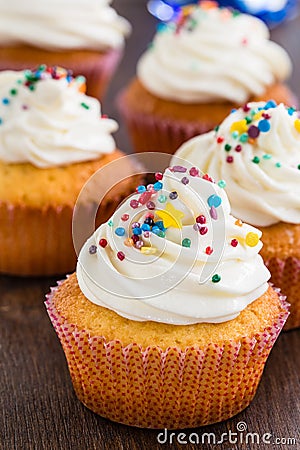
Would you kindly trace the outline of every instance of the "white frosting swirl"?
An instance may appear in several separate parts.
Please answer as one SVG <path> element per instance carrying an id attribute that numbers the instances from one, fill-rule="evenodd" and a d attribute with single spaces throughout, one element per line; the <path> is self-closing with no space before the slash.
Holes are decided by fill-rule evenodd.
<path id="1" fill-rule="evenodd" d="M 21 0 L 0 0 L 0 46 L 25 44 L 50 50 L 80 49 L 103 50 L 122 47 L 124 43 L 124 37 L 129 34 L 131 28 L 129 22 L 118 15 L 114 9 L 110 7 L 111 0 L 29 0 L 25 2 Z"/>
<path id="2" fill-rule="evenodd" d="M 297 113 L 282 104 L 265 110 L 265 102 L 248 104 L 250 110 L 245 112 L 242 108 L 232 113 L 223 121 L 218 130 L 194 138 L 187 142 L 176 152 L 177 156 L 199 166 L 202 170 L 207 171 L 214 177 L 226 180 L 226 191 L 230 200 L 233 214 L 248 222 L 257 226 L 268 226 L 279 222 L 300 223 L 300 171 L 297 167 L 300 163 L 300 121 Z M 270 127 L 269 131 L 261 131 L 258 137 L 249 142 L 240 142 L 241 134 L 233 131 L 240 127 L 247 138 L 251 126 L 252 132 L 264 125 Z M 253 117 L 252 122 L 246 125 L 245 117 Z M 227 163 L 228 158 L 233 157 L 233 162 Z M 225 145 L 230 146 L 230 150 L 226 152 Z M 264 120 L 263 114 L 267 114 L 269 118 Z M 257 115 L 252 115 L 260 109 Z"/>
<path id="3" fill-rule="evenodd" d="M 159 97 L 184 103 L 199 103 L 223 101 L 228 101 L 241 104 L 249 99 L 253 95 L 262 95 L 266 88 L 275 82 L 285 80 L 291 73 L 291 61 L 285 50 L 275 43 L 269 40 L 269 32 L 265 24 L 257 18 L 243 14 L 236 15 L 227 9 L 214 8 L 207 10 L 202 9 L 201 5 L 190 7 L 191 11 L 181 26 L 171 23 L 156 34 L 152 45 L 144 54 L 139 61 L 137 69 L 138 77 L 142 83 L 150 92 Z"/>
<path id="4" fill-rule="evenodd" d="M 34 91 L 25 85 L 26 81 L 26 71 L 2 71 L 0 75 L 0 160 L 9 163 L 30 163 L 40 168 L 47 168 L 96 159 L 115 150 L 116 146 L 111 133 L 117 130 L 118 126 L 114 120 L 101 118 L 100 105 L 99 101 L 80 92 L 84 82 L 83 76 L 68 80 L 64 76 L 59 79 L 53 79 L 45 70 L 42 74 L 45 78 L 33 83 Z"/>
<path id="5" fill-rule="evenodd" d="M 138 201 L 140 194 L 135 194 L 124 202 L 108 223 L 102 225 L 86 243 L 80 251 L 77 268 L 77 276 L 80 288 L 86 297 L 95 304 L 106 307 L 131 320 L 143 321 L 147 320 L 180 325 L 208 322 L 217 323 L 233 319 L 250 303 L 263 294 L 267 289 L 270 275 L 258 253 L 262 245 L 259 240 L 261 232 L 246 224 L 242 224 L 230 215 L 230 208 L 227 197 L 223 189 L 201 177 L 184 174 L 189 180 L 188 186 L 182 183 L 183 174 L 168 170 L 164 173 L 162 190 L 153 193 L 150 200 L 156 206 L 154 211 L 139 203 L 137 208 L 130 207 L 132 200 Z M 125 246 L 132 233 L 132 223 L 138 221 L 142 225 L 148 212 L 154 214 L 154 222 L 162 220 L 166 228 L 164 237 L 158 236 L 153 227 L 148 238 L 144 231 L 140 238 L 144 245 L 141 250 L 133 246 Z M 214 219 L 210 217 L 208 201 L 212 194 L 222 204 L 214 209 Z M 203 234 L 195 225 L 195 220 L 200 215 L 205 215 L 206 223 L 199 228 L 207 227 L 207 232 Z M 182 228 L 176 226 L 172 223 L 168 223 L 164 215 L 167 210 L 178 225 L 182 220 Z M 178 195 L 176 199 L 170 200 L 169 193 L 176 191 Z M 142 250 L 152 248 L 153 254 L 146 254 Z M 119 228 L 123 229 L 124 236 L 118 236 Z M 254 239 L 253 246 L 247 245 L 249 239 Z M 213 252 L 209 254 L 207 247 L 213 248 Z M 119 260 L 120 252 L 126 259 Z M 237 246 L 231 245 L 233 238 Z"/>

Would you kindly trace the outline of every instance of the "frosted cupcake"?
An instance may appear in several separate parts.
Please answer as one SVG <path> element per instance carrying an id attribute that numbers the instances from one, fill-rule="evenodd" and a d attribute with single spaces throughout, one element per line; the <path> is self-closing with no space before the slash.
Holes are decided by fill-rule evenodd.
<path id="1" fill-rule="evenodd" d="M 158 172 L 155 184 L 138 187 L 137 192 L 126 200 L 107 223 L 100 226 L 81 249 L 76 272 L 53 289 L 46 302 L 49 315 L 64 348 L 76 394 L 86 406 L 102 416 L 129 425 L 154 428 L 177 428 L 194 427 L 224 420 L 238 413 L 251 402 L 260 379 L 266 359 L 287 317 L 287 306 L 282 297 L 267 284 L 270 275 L 259 254 L 262 245 L 260 240 L 261 232 L 230 215 L 230 207 L 225 192 L 206 175 L 202 177 L 196 167 L 175 166 L 166 170 L 164 176 Z"/>
<path id="2" fill-rule="evenodd" d="M 231 203 L 233 214 L 263 230 L 263 238 L 264 245 L 261 253 L 272 274 L 272 280 L 275 285 L 281 288 L 291 304 L 291 313 L 286 328 L 292 328 L 300 325 L 300 300 L 299 296 L 300 282 L 300 143 L 300 126 L 299 113 L 292 108 L 281 104 L 277 105 L 274 101 L 247 104 L 229 115 L 217 130 L 194 138 L 180 148 L 176 155 L 198 165 L 202 170 L 210 172 L 213 177 L 222 177 L 226 182 L 226 190 Z"/>
<path id="3" fill-rule="evenodd" d="M 250 100 L 271 99 L 293 105 L 296 99 L 284 83 L 291 72 L 291 61 L 285 50 L 275 43 L 269 40 L 269 32 L 265 24 L 256 18 L 227 9 L 218 7 L 215 2 L 199 2 L 199 4 L 183 8 L 177 20 L 164 25 L 160 25 L 152 44 L 139 60 L 137 67 L 137 75 L 121 95 L 119 103 L 136 151 L 159 151 L 173 153 L 185 141 L 194 136 L 211 130 L 223 120 L 232 109 Z"/>
<path id="4" fill-rule="evenodd" d="M 0 70 L 9 69 L 17 70 L 33 68 L 42 63 L 49 65 L 58 65 L 73 70 L 75 75 L 84 75 L 88 82 L 88 94 L 100 98 L 102 97 L 122 54 L 125 37 L 130 33 L 130 25 L 126 20 L 118 15 L 114 9 L 110 7 L 111 0 L 79 0 L 72 2 L 65 0 L 53 0 L 49 2 L 34 0 L 30 0 L 25 3 L 21 0 L 13 0 L 9 2 L 0 1 Z"/>
<path id="5" fill-rule="evenodd" d="M 112 134 L 118 126 L 115 121 L 101 116 L 100 103 L 95 99 L 84 94 L 84 77 L 73 78 L 65 69 L 48 68 L 43 66 L 36 71 L 4 71 L 0 73 L 0 219 L 0 272 L 21 275 L 39 275 L 63 273 L 74 270 L 76 258 L 72 240 L 72 216 L 77 197 L 86 181 L 103 166 L 123 156 L 122 152 L 117 150 Z M 100 220 L 105 221 L 115 208 L 119 201 L 131 191 L 133 182 L 129 177 L 105 197 L 101 205 L 99 214 Z M 106 174 L 112 185 L 118 181 L 118 175 L 108 168 Z M 132 174 L 134 169 L 129 163 L 123 163 L 124 177 Z M 86 208 L 93 202 L 92 198 L 86 201 Z M 98 185 L 98 191 L 104 188 Z"/>

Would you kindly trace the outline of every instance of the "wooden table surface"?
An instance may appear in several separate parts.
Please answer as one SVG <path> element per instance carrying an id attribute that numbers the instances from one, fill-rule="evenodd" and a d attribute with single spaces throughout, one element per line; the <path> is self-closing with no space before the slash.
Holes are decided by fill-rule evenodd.
<path id="1" fill-rule="evenodd" d="M 46 449 L 57 450 L 127 449 L 131 450 L 165 448 L 201 448 L 191 443 L 183 444 L 178 443 L 178 432 L 173 436 L 161 436 L 158 443 L 158 431 L 137 429 L 113 423 L 94 414 L 83 406 L 77 399 L 73 391 L 63 351 L 47 316 L 43 302 L 44 296 L 56 282 L 56 278 L 25 279 L 1 276 L 0 281 L 0 450 Z M 280 335 L 269 359 L 255 399 L 247 409 L 232 419 L 222 423 L 193 430 L 184 430 L 186 437 L 179 435 L 179 441 L 195 441 L 195 435 L 189 435 L 192 431 L 205 440 L 202 449 L 300 449 L 300 408 L 299 404 L 300 392 L 299 374 L 300 370 L 300 329 Z M 103 107 L 104 112 L 118 118 L 113 97 L 135 71 L 135 62 L 154 32 L 155 20 L 147 13 L 144 0 L 118 0 L 113 3 L 119 12 L 130 19 L 134 26 L 133 34 L 127 44 L 126 53 Z M 286 47 L 293 59 L 295 68 L 291 83 L 295 92 L 300 96 L 300 63 L 299 57 L 300 22 L 298 18 L 275 29 L 272 34 L 274 39 Z M 242 425 L 247 427 L 246 431 L 231 435 L 231 439 L 213 446 L 212 436 L 210 443 L 203 433 L 215 433 L 216 441 L 220 441 L 223 433 L 235 433 Z M 122 126 L 116 137 L 120 147 L 129 152 L 131 147 Z M 245 443 L 247 432 L 258 433 L 253 439 L 260 440 L 260 447 L 249 438 Z"/>

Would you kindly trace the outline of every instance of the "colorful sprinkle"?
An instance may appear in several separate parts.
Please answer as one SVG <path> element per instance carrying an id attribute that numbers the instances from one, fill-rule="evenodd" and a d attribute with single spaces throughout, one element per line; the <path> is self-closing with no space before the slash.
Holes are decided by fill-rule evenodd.
<path id="1" fill-rule="evenodd" d="M 2 101 L 2 102 L 4 105 L 8 105 L 10 102 L 11 101 L 7 98 L 3 98 Z"/>
<path id="2" fill-rule="evenodd" d="M 275 165 L 275 167 L 279 168 L 283 165 L 279 162 L 277 162 Z"/>
<path id="3" fill-rule="evenodd" d="M 233 156 L 228 156 L 226 159 L 227 163 L 233 163 L 234 161 L 234 160 Z"/>
<path id="4" fill-rule="evenodd" d="M 208 198 L 207 202 L 210 207 L 215 206 L 213 207 L 217 208 L 221 205 L 222 201 L 221 197 L 220 197 L 217 195 L 213 194 Z"/>
<path id="5" fill-rule="evenodd" d="M 96 253 L 97 251 L 97 247 L 95 245 L 91 245 L 89 248 L 89 252 L 91 255 Z"/>
<path id="6" fill-rule="evenodd" d="M 249 232 L 246 236 L 246 244 L 250 247 L 254 247 L 258 244 L 259 240 L 259 235 L 253 232 Z"/>
<path id="7" fill-rule="evenodd" d="M 161 203 L 165 203 L 167 200 L 167 196 L 166 196 L 162 194 L 162 196 L 161 194 L 158 198 L 158 202 Z"/>
<path id="8" fill-rule="evenodd" d="M 297 132 L 300 133 L 300 119 L 296 119 L 294 123 L 294 126 Z"/>
<path id="9" fill-rule="evenodd" d="M 132 231 L 134 235 L 138 236 L 142 234 L 142 229 L 139 227 L 137 227 L 132 230 L 134 231 Z"/>
<path id="10" fill-rule="evenodd" d="M 258 127 L 261 132 L 268 132 L 270 130 L 271 126 L 269 121 L 265 119 L 261 120 L 258 124 Z"/>
<path id="11" fill-rule="evenodd" d="M 208 246 L 208 248 L 207 246 L 205 252 L 207 255 L 211 255 L 213 252 L 213 251 L 212 247 Z"/>
<path id="12" fill-rule="evenodd" d="M 139 206 L 139 202 L 137 200 L 133 199 L 130 201 L 130 206 L 134 209 L 138 208 Z"/>
<path id="13" fill-rule="evenodd" d="M 207 234 L 208 230 L 208 228 L 206 227 L 201 227 L 199 231 L 201 235 L 203 235 Z"/>
<path id="14" fill-rule="evenodd" d="M 187 185 L 189 183 L 189 179 L 187 177 L 183 177 L 181 180 L 182 184 Z"/>
<path id="15" fill-rule="evenodd" d="M 115 229 L 115 234 L 120 237 L 121 237 L 125 235 L 125 229 L 123 227 L 119 227 Z"/>
<path id="16" fill-rule="evenodd" d="M 120 250 L 117 254 L 118 259 L 121 261 L 123 261 L 125 258 L 125 254 L 121 251 Z"/>
<path id="17" fill-rule="evenodd" d="M 129 219 L 129 215 L 128 214 L 124 214 L 121 216 L 121 220 L 123 221 L 127 221 Z"/>
<path id="18" fill-rule="evenodd" d="M 141 240 L 140 240 L 135 243 L 135 247 L 138 249 L 140 249 L 144 246 L 144 242 Z"/>
<path id="19" fill-rule="evenodd" d="M 172 170 L 173 172 L 184 173 L 187 171 L 187 168 L 183 166 L 173 166 Z"/>
<path id="20" fill-rule="evenodd" d="M 147 209 L 152 210 L 156 209 L 155 208 L 155 203 L 152 201 L 148 201 L 146 205 Z"/>
<path id="21" fill-rule="evenodd" d="M 132 247 L 134 244 L 134 243 L 133 239 L 129 238 L 128 238 L 124 240 L 124 245 L 128 247 Z"/>
<path id="22" fill-rule="evenodd" d="M 144 231 L 150 231 L 151 229 L 150 225 L 145 223 L 141 226 L 141 230 Z"/>
<path id="23" fill-rule="evenodd" d="M 141 185 L 137 187 L 137 191 L 138 193 L 142 193 L 146 191 L 146 187 L 143 185 Z"/>
<path id="24" fill-rule="evenodd" d="M 241 227 L 243 226 L 243 222 L 239 219 L 238 218 L 235 222 L 235 225 Z"/>
<path id="25" fill-rule="evenodd" d="M 236 153 L 237 152 L 241 152 L 242 151 L 242 147 L 239 143 L 235 148 Z"/>
<path id="26" fill-rule="evenodd" d="M 157 181 L 153 186 L 154 190 L 157 191 L 161 190 L 163 186 L 163 184 L 159 181 Z"/>
<path id="27" fill-rule="evenodd" d="M 217 274 L 215 274 L 214 276 L 213 274 L 212 281 L 213 283 L 217 283 L 221 281 L 221 276 Z"/>
<path id="28" fill-rule="evenodd" d="M 106 239 L 105 238 L 101 238 L 99 241 L 99 245 L 103 248 L 105 248 L 107 245 L 108 244 Z"/>
<path id="29" fill-rule="evenodd" d="M 231 246 L 233 247 L 237 247 L 238 243 L 238 240 L 236 239 L 232 239 L 231 242 Z"/>
<path id="30" fill-rule="evenodd" d="M 169 198 L 172 200 L 174 200 L 178 197 L 178 193 L 175 191 L 174 191 L 169 194 Z"/>
<path id="31" fill-rule="evenodd" d="M 216 208 L 213 205 L 210 209 L 210 215 L 213 220 L 217 220 L 218 218 L 218 216 Z"/>
<path id="32" fill-rule="evenodd" d="M 114 224 L 112 220 L 109 220 L 108 222 L 108 226 L 111 227 L 113 227 Z"/>
<path id="33" fill-rule="evenodd" d="M 253 125 L 251 125 L 248 130 L 248 134 L 250 138 L 256 139 L 259 136 L 260 132 L 259 128 L 257 126 Z"/>
<path id="34" fill-rule="evenodd" d="M 188 248 L 190 248 L 191 244 L 191 240 L 188 238 L 186 238 L 182 240 L 182 246 Z"/>
<path id="35" fill-rule="evenodd" d="M 217 138 L 217 143 L 221 144 L 222 143 L 224 142 L 224 137 L 220 136 L 218 137 Z"/>
<path id="36" fill-rule="evenodd" d="M 230 144 L 226 143 L 224 147 L 225 151 L 229 152 L 232 148 L 232 146 Z"/>
<path id="37" fill-rule="evenodd" d="M 264 154 L 263 157 L 263 159 L 268 160 L 270 160 L 272 157 L 272 155 L 268 154 Z"/>
<path id="38" fill-rule="evenodd" d="M 218 186 L 221 188 L 225 188 L 226 186 L 226 182 L 223 180 L 219 180 L 218 182 Z"/>
<path id="39" fill-rule="evenodd" d="M 260 163 L 260 158 L 257 156 L 255 156 L 252 160 L 253 163 L 258 164 Z"/>
<path id="40" fill-rule="evenodd" d="M 249 137 L 247 133 L 243 133 L 240 137 L 239 140 L 240 142 L 245 143 L 248 141 Z"/>
<path id="41" fill-rule="evenodd" d="M 160 172 L 156 172 L 155 174 L 155 178 L 158 182 L 159 181 L 163 179 L 163 174 Z"/>
<path id="42" fill-rule="evenodd" d="M 200 224 L 205 224 L 206 222 L 206 217 L 204 215 L 200 215 L 196 217 L 196 222 Z"/>
<path id="43" fill-rule="evenodd" d="M 160 210 L 156 211 L 157 216 L 161 218 L 163 221 L 165 229 L 166 228 L 171 227 L 178 228 L 182 228 L 182 226 L 181 219 L 184 217 L 184 213 L 181 211 L 176 209 L 171 203 L 167 203 L 165 209 L 166 210 Z"/>
<path id="44" fill-rule="evenodd" d="M 141 249 L 141 253 L 143 254 L 150 255 L 156 254 L 157 250 L 155 247 L 147 247 L 143 246 Z"/>
<path id="45" fill-rule="evenodd" d="M 233 133 L 233 132 L 237 132 L 240 134 L 241 134 L 247 131 L 247 123 L 245 119 L 241 119 L 243 120 L 237 121 L 233 123 L 232 124 L 230 128 L 230 132 Z"/>
<path id="46" fill-rule="evenodd" d="M 189 170 L 189 174 L 194 177 L 200 176 L 199 175 L 199 169 L 195 168 L 197 167 L 193 167 Z"/>

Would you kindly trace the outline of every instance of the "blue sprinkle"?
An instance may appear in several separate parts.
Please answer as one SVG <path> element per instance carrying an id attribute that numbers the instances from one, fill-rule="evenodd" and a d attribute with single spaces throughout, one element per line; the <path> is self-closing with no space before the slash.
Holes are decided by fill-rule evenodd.
<path id="1" fill-rule="evenodd" d="M 231 113 L 234 113 L 238 110 L 234 108 L 233 108 L 231 111 Z"/>
<path id="2" fill-rule="evenodd" d="M 268 110 L 267 109 L 275 108 L 277 105 L 277 104 L 274 100 L 270 100 L 265 104 L 264 109 Z"/>
<path id="3" fill-rule="evenodd" d="M 1 118 L 0 117 L 0 126 L 3 122 Z"/>
<path id="4" fill-rule="evenodd" d="M 163 186 L 164 185 L 160 182 L 156 182 L 153 186 L 154 190 L 157 191 L 161 190 Z"/>
<path id="5" fill-rule="evenodd" d="M 161 231 L 159 227 L 157 226 L 153 226 L 151 231 L 155 234 L 158 234 L 159 231 Z"/>
<path id="6" fill-rule="evenodd" d="M 115 229 L 115 234 L 119 236 L 124 236 L 125 234 L 125 229 L 123 227 L 119 227 Z"/>
<path id="7" fill-rule="evenodd" d="M 271 126 L 269 121 L 265 119 L 261 120 L 258 124 L 258 127 L 261 132 L 268 132 L 270 130 Z"/>
<path id="8" fill-rule="evenodd" d="M 137 187 L 137 191 L 140 193 L 142 193 L 146 191 L 146 187 L 142 185 L 141 185 Z"/>
<path id="9" fill-rule="evenodd" d="M 3 98 L 2 101 L 2 102 L 4 105 L 8 105 L 10 102 L 11 101 L 7 98 Z"/>
<path id="10" fill-rule="evenodd" d="M 295 108 L 291 107 L 289 108 L 288 109 L 288 113 L 291 117 L 295 111 Z"/>
<path id="11" fill-rule="evenodd" d="M 154 226 L 158 227 L 159 229 L 164 231 L 165 229 L 163 222 L 164 221 L 158 221 L 156 222 L 155 222 Z"/>
<path id="12" fill-rule="evenodd" d="M 138 227 L 133 229 L 133 234 L 136 235 L 141 235 L 142 233 L 142 229 Z"/>
<path id="13" fill-rule="evenodd" d="M 141 230 L 144 231 L 150 231 L 151 229 L 150 225 L 144 223 L 141 227 Z"/>
<path id="14" fill-rule="evenodd" d="M 218 196 L 214 194 L 215 195 L 211 195 L 208 199 L 207 202 L 210 207 L 214 207 L 216 208 L 220 206 L 222 202 L 222 201 L 221 197 Z"/>

